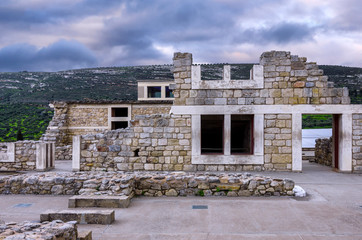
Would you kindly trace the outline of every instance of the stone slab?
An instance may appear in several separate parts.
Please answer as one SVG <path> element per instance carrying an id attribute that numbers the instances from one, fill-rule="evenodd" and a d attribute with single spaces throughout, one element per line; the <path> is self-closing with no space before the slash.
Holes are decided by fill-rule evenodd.
<path id="1" fill-rule="evenodd" d="M 126 208 L 130 205 L 131 196 L 112 196 L 92 195 L 78 195 L 71 197 L 68 201 L 68 207 L 71 208 L 86 208 L 91 207 L 110 208 Z"/>
<path id="2" fill-rule="evenodd" d="M 88 230 L 89 231 L 78 231 L 78 238 L 76 239 L 83 240 L 92 240 L 92 231 Z"/>
<path id="3" fill-rule="evenodd" d="M 80 224 L 100 224 L 104 225 L 111 224 L 115 219 L 115 214 L 114 210 L 65 210 L 59 211 L 49 210 L 39 215 L 41 216 L 40 217 L 40 221 L 42 222 L 46 221 L 61 220 L 65 222 L 72 221 L 76 221 Z"/>

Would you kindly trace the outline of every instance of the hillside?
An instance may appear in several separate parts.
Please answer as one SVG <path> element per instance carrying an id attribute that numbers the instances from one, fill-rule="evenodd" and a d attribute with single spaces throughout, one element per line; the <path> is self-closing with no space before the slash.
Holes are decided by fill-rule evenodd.
<path id="1" fill-rule="evenodd" d="M 137 80 L 156 79 L 174 79 L 171 71 L 172 65 L 154 65 L 152 66 L 116 67 L 72 70 L 57 72 L 32 72 L 0 73 L 0 141 L 12 141 L 16 140 L 16 134 L 19 128 L 22 132 L 25 139 L 38 139 L 45 130 L 48 123 L 51 118 L 52 110 L 48 107 L 48 103 L 54 101 L 59 101 L 76 100 L 80 101 L 95 100 L 137 100 Z M 362 83 L 362 68 L 357 68 L 338 66 L 323 65 L 319 67 L 324 70 L 325 74 L 329 76 L 329 80 L 335 82 L 335 87 L 348 87 L 350 92 L 351 102 L 357 104 L 362 104 L 362 97 L 361 93 Z M 222 64 L 201 64 L 202 76 L 203 80 L 218 79 L 222 77 Z M 249 74 L 252 64 L 231 64 L 231 79 L 245 79 L 249 78 Z"/>

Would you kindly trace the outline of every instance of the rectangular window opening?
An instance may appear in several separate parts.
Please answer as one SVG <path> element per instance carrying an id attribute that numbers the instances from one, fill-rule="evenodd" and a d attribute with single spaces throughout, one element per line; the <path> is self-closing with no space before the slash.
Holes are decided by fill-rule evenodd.
<path id="1" fill-rule="evenodd" d="M 224 149 L 223 148 L 223 138 L 224 120 L 224 116 L 222 115 L 202 115 L 201 118 L 201 154 L 223 154 Z"/>
<path id="2" fill-rule="evenodd" d="M 231 154 L 253 154 L 253 115 L 231 115 Z"/>
<path id="3" fill-rule="evenodd" d="M 122 107 L 124 108 L 112 108 L 112 117 L 128 117 L 128 108 L 126 107 Z"/>
<path id="4" fill-rule="evenodd" d="M 115 121 L 113 122 L 112 123 L 112 130 L 126 128 L 128 127 L 128 122 L 126 121 Z"/>
<path id="5" fill-rule="evenodd" d="M 161 86 L 155 86 L 151 87 L 147 87 L 147 92 L 148 98 L 161 98 Z"/>
<path id="6" fill-rule="evenodd" d="M 174 96 L 172 90 L 168 87 L 170 86 L 166 86 L 165 89 L 166 93 L 165 94 L 166 98 L 174 98 Z"/>

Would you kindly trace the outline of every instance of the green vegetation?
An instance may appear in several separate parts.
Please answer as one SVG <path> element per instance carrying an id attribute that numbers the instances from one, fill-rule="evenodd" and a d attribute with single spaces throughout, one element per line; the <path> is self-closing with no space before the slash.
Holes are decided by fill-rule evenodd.
<path id="1" fill-rule="evenodd" d="M 332 122 L 333 120 L 332 115 L 322 114 L 324 115 L 316 115 L 304 114 L 306 115 L 302 115 L 302 128 L 305 129 L 312 129 L 319 128 L 317 129 L 324 128 L 332 128 Z"/>
<path id="2" fill-rule="evenodd" d="M 35 104 L 0 104 L 0 142 L 9 141 L 15 141 L 22 136 L 24 140 L 38 140 L 45 131 L 51 118 L 53 114 L 52 110 L 48 107 Z"/>
<path id="3" fill-rule="evenodd" d="M 204 195 L 204 191 L 203 190 L 199 190 L 196 194 L 198 196 L 199 196 L 203 197 Z"/>

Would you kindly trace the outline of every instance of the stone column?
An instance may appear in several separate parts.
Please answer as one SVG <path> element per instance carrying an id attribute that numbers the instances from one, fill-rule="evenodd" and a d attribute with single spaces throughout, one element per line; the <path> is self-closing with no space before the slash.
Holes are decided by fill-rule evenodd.
<path id="1" fill-rule="evenodd" d="M 302 115 L 299 113 L 293 113 L 292 116 L 292 171 L 294 171 L 298 172 L 302 171 Z"/>
<path id="2" fill-rule="evenodd" d="M 339 146 L 339 170 L 342 172 L 351 172 L 352 170 L 352 114 L 342 114 L 342 115 L 339 121 L 340 121 Z"/>
<path id="3" fill-rule="evenodd" d="M 46 143 L 37 143 L 36 146 L 36 170 L 39 171 L 45 171 L 46 169 L 47 151 L 47 147 Z"/>
<path id="4" fill-rule="evenodd" d="M 80 152 L 81 146 L 81 136 L 75 136 L 73 137 L 72 156 L 72 170 L 75 171 L 80 171 L 80 160 L 81 156 Z"/>

